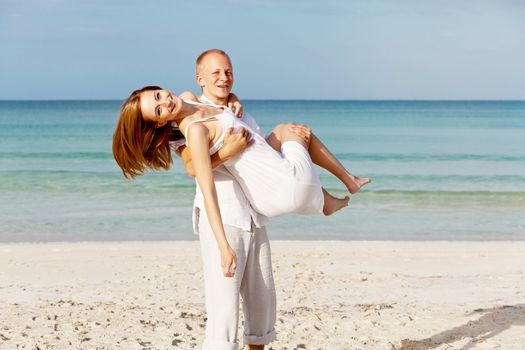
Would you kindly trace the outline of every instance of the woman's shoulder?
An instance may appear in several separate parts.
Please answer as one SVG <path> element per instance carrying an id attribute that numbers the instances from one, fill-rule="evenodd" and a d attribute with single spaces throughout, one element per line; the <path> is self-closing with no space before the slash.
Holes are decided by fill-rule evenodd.
<path id="1" fill-rule="evenodd" d="M 204 120 L 195 118 L 197 119 L 188 120 L 187 125 L 184 125 L 184 135 L 186 139 L 205 138 L 210 139 L 212 134 L 214 135 L 215 130 L 210 130 L 210 125 L 203 123 Z"/>

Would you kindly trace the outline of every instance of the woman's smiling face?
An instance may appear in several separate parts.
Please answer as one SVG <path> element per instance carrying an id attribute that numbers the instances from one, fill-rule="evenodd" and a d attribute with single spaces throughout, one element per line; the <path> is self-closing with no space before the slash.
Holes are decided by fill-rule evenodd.
<path id="1" fill-rule="evenodd" d="M 151 90 L 142 92 L 140 96 L 140 107 L 144 120 L 151 122 L 155 122 L 157 126 L 161 126 L 172 120 L 174 116 L 180 108 L 180 99 L 169 91 L 161 89 L 159 90 Z"/>

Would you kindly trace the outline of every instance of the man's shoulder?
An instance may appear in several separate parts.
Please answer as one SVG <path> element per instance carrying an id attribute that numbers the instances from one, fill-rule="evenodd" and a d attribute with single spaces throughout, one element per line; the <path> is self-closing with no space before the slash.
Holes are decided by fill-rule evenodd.
<path id="1" fill-rule="evenodd" d="M 210 99 L 203 94 L 202 95 L 198 97 L 199 101 L 204 104 L 212 105 L 216 106 L 217 105 L 210 100 Z"/>

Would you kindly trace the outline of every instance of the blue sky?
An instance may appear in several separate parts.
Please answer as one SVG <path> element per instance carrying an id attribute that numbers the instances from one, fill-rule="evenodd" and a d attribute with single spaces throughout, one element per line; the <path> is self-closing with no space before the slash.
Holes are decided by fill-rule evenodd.
<path id="1" fill-rule="evenodd" d="M 139 1 L 65 0 L 0 0 L 0 99 L 122 99 L 133 89 L 149 84 L 159 84 L 177 92 L 186 90 L 199 91 L 194 79 L 194 60 L 201 51 L 213 47 L 225 49 L 232 58 L 236 80 L 234 91 L 246 99 L 525 99 L 525 0 L 364 0 L 360 1 L 262 0 Z"/>

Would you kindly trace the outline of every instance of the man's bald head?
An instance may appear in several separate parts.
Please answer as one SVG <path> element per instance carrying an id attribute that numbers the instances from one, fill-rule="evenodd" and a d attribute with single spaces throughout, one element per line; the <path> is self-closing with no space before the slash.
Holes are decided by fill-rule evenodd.
<path id="1" fill-rule="evenodd" d="M 196 61 L 196 73 L 198 74 L 202 74 L 206 60 L 209 56 L 214 55 L 221 55 L 225 57 L 229 61 L 231 66 L 231 62 L 230 58 L 227 53 L 222 50 L 218 49 L 210 49 L 201 53 L 198 57 Z"/>

